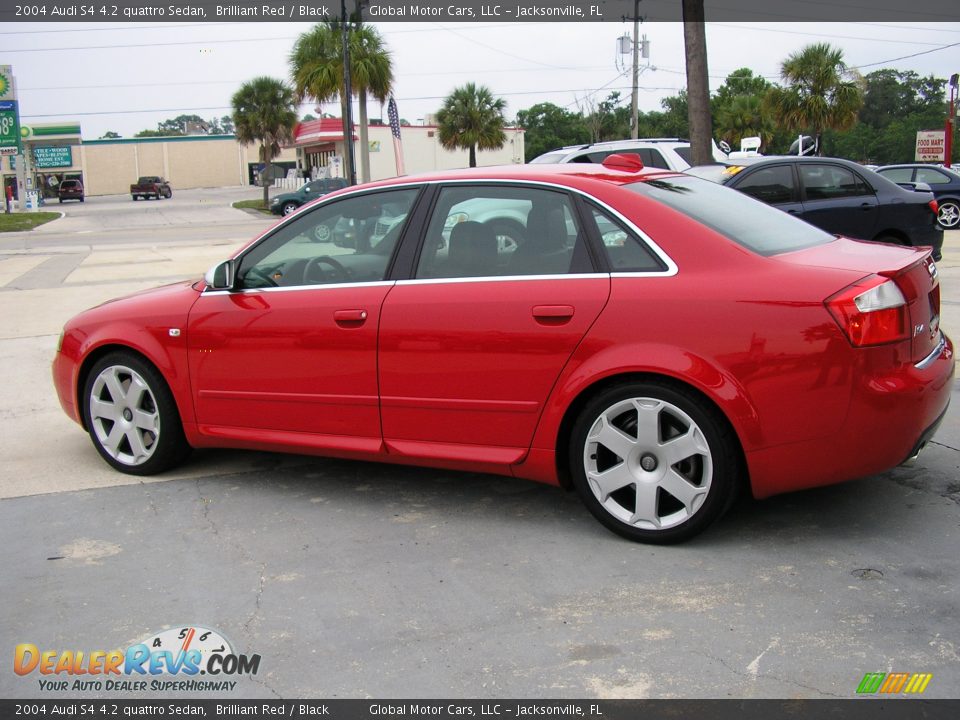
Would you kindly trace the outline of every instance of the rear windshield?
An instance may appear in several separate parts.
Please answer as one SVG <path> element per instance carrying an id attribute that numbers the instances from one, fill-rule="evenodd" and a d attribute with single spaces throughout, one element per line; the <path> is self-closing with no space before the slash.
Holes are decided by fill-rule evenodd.
<path id="1" fill-rule="evenodd" d="M 633 191 L 652 198 L 684 214 L 758 254 L 768 256 L 828 243 L 834 240 L 833 236 L 817 228 L 739 192 L 695 177 L 681 176 L 635 183 L 624 186 Z"/>

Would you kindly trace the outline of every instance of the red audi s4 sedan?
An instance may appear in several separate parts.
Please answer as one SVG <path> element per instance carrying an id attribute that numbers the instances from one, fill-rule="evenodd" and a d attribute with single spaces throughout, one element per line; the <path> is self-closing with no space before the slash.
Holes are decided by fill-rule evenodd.
<path id="1" fill-rule="evenodd" d="M 612 531 L 634 540 L 664 543 L 690 538 L 720 516 L 741 488 L 758 498 L 877 474 L 915 457 L 946 413 L 954 371 L 953 345 L 939 328 L 940 287 L 931 251 L 835 237 L 736 191 L 690 176 L 642 168 L 636 157 L 612 156 L 602 165 L 513 166 L 399 178 L 334 192 L 288 216 L 202 278 L 143 292 L 83 312 L 66 324 L 52 369 L 63 410 L 86 430 L 105 461 L 122 472 L 148 476 L 183 462 L 192 447 L 244 448 L 497 473 L 576 489 L 591 513 Z"/>

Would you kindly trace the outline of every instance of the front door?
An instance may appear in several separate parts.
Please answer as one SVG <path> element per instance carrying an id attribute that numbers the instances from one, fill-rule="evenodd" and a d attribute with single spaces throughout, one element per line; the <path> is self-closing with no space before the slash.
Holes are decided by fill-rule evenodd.
<path id="1" fill-rule="evenodd" d="M 235 290 L 203 293 L 191 312 L 188 333 L 190 371 L 199 432 L 222 437 L 244 437 L 245 430 L 275 431 L 278 441 L 297 444 L 291 433 L 330 436 L 343 439 L 329 444 L 369 450 L 378 448 L 381 442 L 377 379 L 377 341 L 381 304 L 394 283 L 383 280 L 405 218 L 420 191 L 416 188 L 336 198 L 283 225 L 239 258 Z M 385 234 L 378 233 L 383 207 L 389 207 L 392 226 Z"/>

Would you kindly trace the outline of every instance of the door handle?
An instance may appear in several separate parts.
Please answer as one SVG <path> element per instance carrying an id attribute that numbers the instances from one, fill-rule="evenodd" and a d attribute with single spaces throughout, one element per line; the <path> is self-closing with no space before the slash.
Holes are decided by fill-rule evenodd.
<path id="1" fill-rule="evenodd" d="M 793 215 L 798 215 L 799 213 L 799 211 L 794 209 L 791 209 L 787 210 L 787 213 Z"/>
<path id="2" fill-rule="evenodd" d="M 368 315 L 367 310 L 357 309 L 343 309 L 334 311 L 334 319 L 337 324 L 344 325 L 351 325 L 362 324 L 367 319 Z"/>
<path id="3" fill-rule="evenodd" d="M 862 203 L 860 206 L 861 210 L 866 211 L 873 209 L 873 205 L 869 203 Z"/>
<path id="4" fill-rule="evenodd" d="M 532 314 L 535 319 L 543 321 L 550 321 L 561 322 L 566 321 L 573 317 L 575 310 L 574 306 L 564 305 L 537 305 L 532 308 Z"/>

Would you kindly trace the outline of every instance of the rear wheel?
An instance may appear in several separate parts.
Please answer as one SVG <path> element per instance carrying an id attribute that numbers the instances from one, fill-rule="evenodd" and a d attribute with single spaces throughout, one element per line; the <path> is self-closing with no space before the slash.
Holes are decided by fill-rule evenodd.
<path id="1" fill-rule="evenodd" d="M 181 463 L 190 452 L 172 394 L 163 378 L 153 366 L 133 354 L 118 351 L 106 356 L 95 364 L 88 375 L 83 392 L 83 407 L 85 423 L 94 445 L 103 458 L 117 470 L 134 475 L 153 475 Z"/>
<path id="2" fill-rule="evenodd" d="M 571 473 L 578 492 L 592 514 L 610 530 L 628 539 L 652 543 L 674 543 L 693 537 L 721 516 L 733 501 L 739 469 L 739 456 L 734 435 L 717 411 L 689 389 L 660 382 L 636 382 L 616 386 L 599 394 L 584 408 L 573 429 L 570 456 Z"/>

